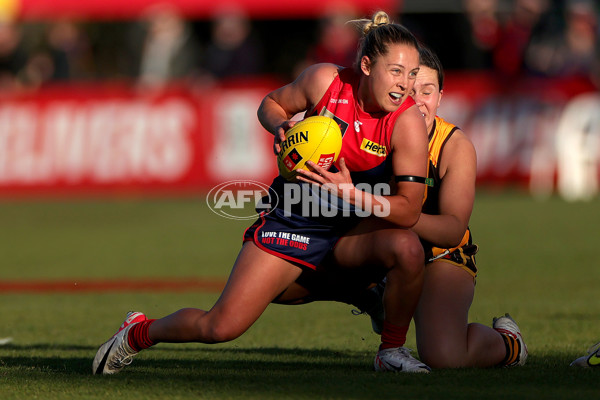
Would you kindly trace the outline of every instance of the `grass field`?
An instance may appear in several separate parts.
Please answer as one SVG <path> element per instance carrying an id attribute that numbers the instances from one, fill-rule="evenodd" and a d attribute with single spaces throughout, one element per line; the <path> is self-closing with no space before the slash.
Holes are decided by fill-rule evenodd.
<path id="1" fill-rule="evenodd" d="M 216 399 L 508 399 L 568 399 L 597 397 L 600 370 L 576 370 L 567 365 L 600 338 L 600 302 L 596 296 L 600 285 L 600 269 L 595 256 L 600 235 L 600 201 L 569 204 L 555 197 L 541 203 L 519 193 L 479 193 L 471 225 L 480 248 L 478 263 L 480 271 L 470 320 L 490 324 L 492 317 L 508 312 L 519 322 L 531 353 L 526 367 L 511 369 L 490 369 L 438 370 L 426 376 L 399 374 L 375 374 L 371 363 L 380 338 L 371 332 L 368 318 L 351 316 L 349 305 L 322 303 L 299 306 L 271 306 L 257 323 L 242 337 L 230 343 L 210 346 L 195 344 L 176 345 L 162 344 L 139 355 L 132 365 L 116 376 L 91 376 L 91 361 L 99 345 L 111 335 L 131 308 L 157 318 L 185 306 L 210 307 L 218 295 L 217 291 L 24 293 L 7 291 L 0 295 L 0 337 L 12 337 L 14 342 L 0 347 L 0 399 L 85 399 L 90 398 L 181 399 L 195 398 Z M 246 223 L 226 220 L 211 214 L 202 198 L 162 199 L 137 201 L 7 202 L 0 204 L 1 281 L 45 280 L 69 282 L 144 278 L 225 279 L 235 258 Z M 407 346 L 415 349 L 414 330 L 409 335 Z"/>

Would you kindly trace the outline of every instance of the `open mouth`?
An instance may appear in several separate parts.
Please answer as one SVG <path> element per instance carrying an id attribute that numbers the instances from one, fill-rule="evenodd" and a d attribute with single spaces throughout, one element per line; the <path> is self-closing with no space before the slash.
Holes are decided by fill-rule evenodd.
<path id="1" fill-rule="evenodd" d="M 392 101 L 396 103 L 402 102 L 401 101 L 403 97 L 403 94 L 396 92 L 390 92 L 389 95 Z"/>

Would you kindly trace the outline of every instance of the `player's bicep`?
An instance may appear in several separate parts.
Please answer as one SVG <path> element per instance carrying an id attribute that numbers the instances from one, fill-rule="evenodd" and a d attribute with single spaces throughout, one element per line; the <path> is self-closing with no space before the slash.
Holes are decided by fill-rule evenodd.
<path id="1" fill-rule="evenodd" d="M 308 100 L 305 96 L 304 92 L 296 81 L 275 90 L 267 95 L 263 103 L 271 102 L 273 106 L 278 107 L 283 111 L 288 119 L 289 119 L 298 113 L 307 109 L 309 105 Z"/>
<path id="2" fill-rule="evenodd" d="M 393 172 L 395 176 L 406 176 L 420 178 L 425 178 L 427 174 L 428 146 L 428 138 L 425 123 L 416 106 L 410 108 L 401 115 L 397 120 L 392 139 L 393 155 Z M 395 183 L 397 192 L 400 193 L 422 193 L 424 190 L 424 184 L 401 180 Z"/>
<path id="3" fill-rule="evenodd" d="M 464 225 L 465 229 L 469 222 L 475 197 L 476 181 L 476 154 L 472 143 L 461 134 L 452 137 L 447 144 L 442 157 L 443 167 L 445 171 L 440 188 L 439 203 L 440 214 L 445 215 L 453 215 Z"/>

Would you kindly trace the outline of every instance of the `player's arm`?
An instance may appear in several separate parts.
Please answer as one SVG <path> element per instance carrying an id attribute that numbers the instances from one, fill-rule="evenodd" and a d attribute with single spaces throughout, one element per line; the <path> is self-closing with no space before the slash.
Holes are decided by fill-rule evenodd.
<path id="1" fill-rule="evenodd" d="M 332 82 L 339 72 L 339 67 L 332 64 L 316 64 L 309 67 L 305 70 L 291 83 L 275 90 L 270 93 L 264 98 L 259 107 L 257 113 L 258 118 L 262 126 L 268 131 L 275 136 L 275 146 L 278 147 L 280 141 L 284 139 L 284 134 L 295 123 L 289 120 L 295 115 L 302 112 L 310 110 L 322 97 Z M 274 152 L 280 152 L 277 147 Z"/>
<path id="2" fill-rule="evenodd" d="M 421 211 L 425 188 L 424 183 L 400 181 L 389 191 L 393 194 L 382 196 L 377 193 L 373 194 L 365 192 L 354 186 L 348 169 L 343 158 L 339 159 L 339 172 L 334 173 L 327 171 L 310 161 L 306 163 L 312 171 L 301 169 L 297 170 L 299 180 L 326 186 L 340 198 L 360 208 L 368 213 L 389 221 L 403 228 L 410 228 L 417 222 Z M 391 155 L 393 164 L 393 171 L 396 176 L 405 175 L 425 179 L 427 168 L 428 146 L 425 122 L 417 107 L 413 106 L 400 115 L 393 130 Z"/>
<path id="3" fill-rule="evenodd" d="M 396 121 L 392 138 L 392 159 L 394 176 L 407 176 L 423 178 L 427 176 L 428 140 L 426 125 L 422 114 L 415 105 L 403 112 Z M 412 227 L 418 221 L 421 211 L 423 202 L 425 187 L 424 183 L 401 180 L 397 182 L 393 179 L 392 195 L 385 197 L 390 204 L 390 217 L 384 218 L 404 228 Z"/>
<path id="4" fill-rule="evenodd" d="M 473 144 L 461 131 L 456 131 L 448 141 L 443 151 L 443 155 L 440 160 L 440 173 L 442 177 L 439 198 L 439 205 L 440 215 L 422 214 L 418 222 L 412 229 L 422 238 L 441 248 L 451 248 L 459 245 L 467 228 L 473 207 L 475 195 L 476 169 L 476 154 Z"/>

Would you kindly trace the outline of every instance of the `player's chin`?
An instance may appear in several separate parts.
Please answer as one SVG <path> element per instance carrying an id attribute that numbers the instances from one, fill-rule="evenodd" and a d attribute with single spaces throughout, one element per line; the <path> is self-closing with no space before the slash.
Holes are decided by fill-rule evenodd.
<path id="1" fill-rule="evenodd" d="M 400 107 L 401 103 L 400 104 L 396 103 L 388 102 L 382 106 L 382 110 L 387 113 L 390 113 L 395 111 Z"/>

